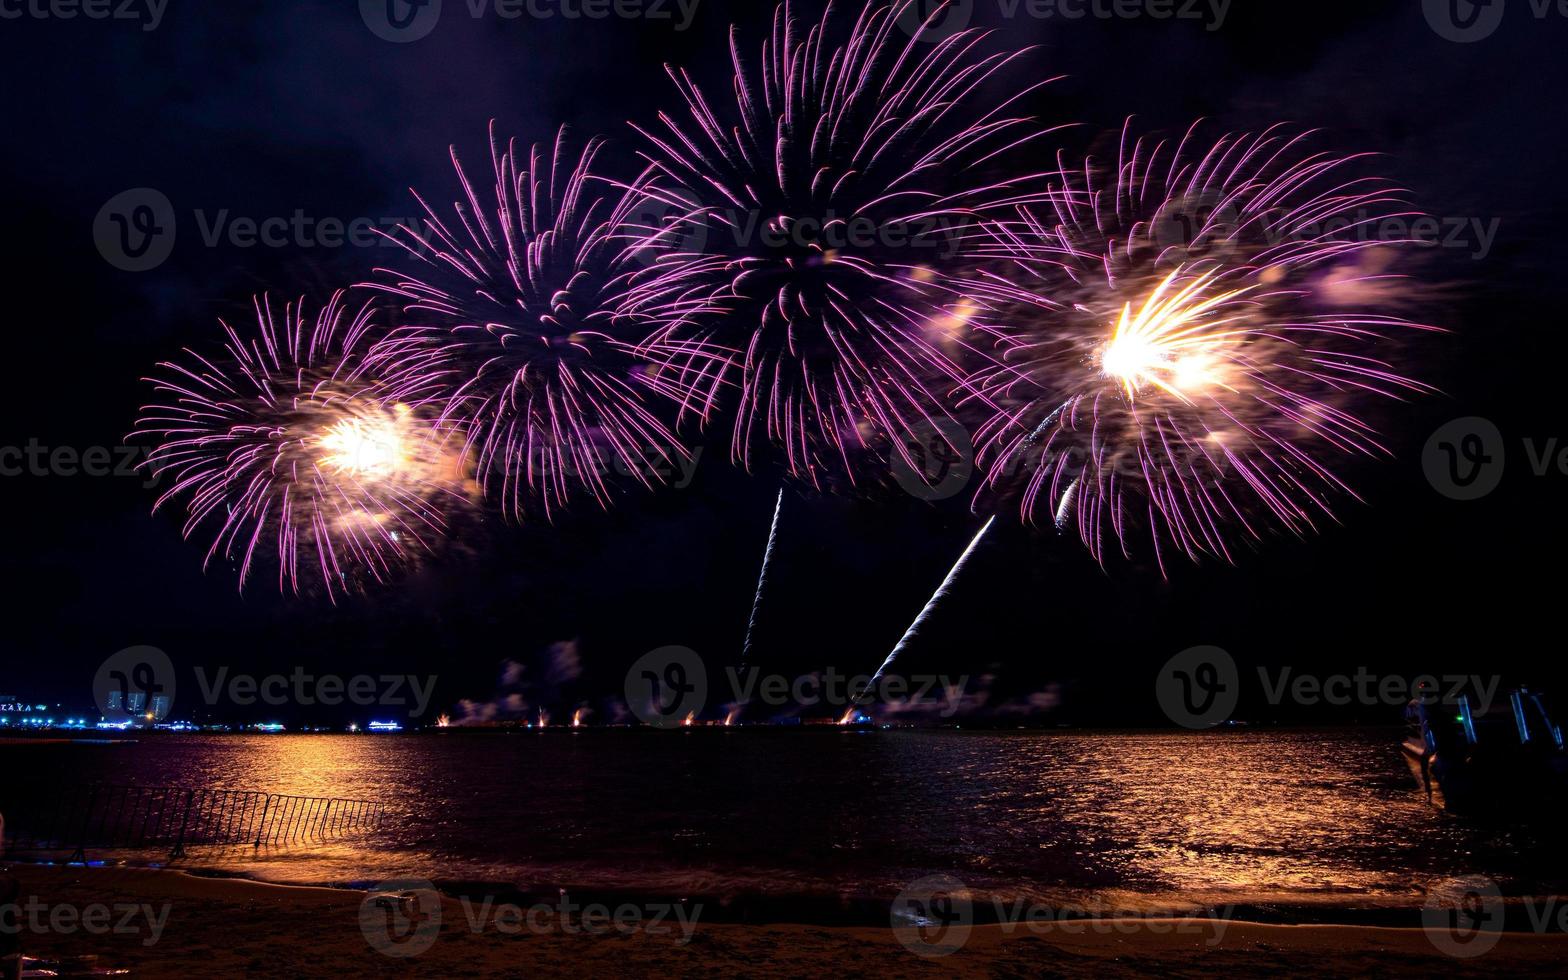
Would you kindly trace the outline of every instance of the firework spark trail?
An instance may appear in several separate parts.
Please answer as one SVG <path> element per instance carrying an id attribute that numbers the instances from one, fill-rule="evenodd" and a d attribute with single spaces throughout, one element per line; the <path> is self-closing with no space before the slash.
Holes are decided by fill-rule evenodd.
<path id="1" fill-rule="evenodd" d="M 382 581 L 440 544 L 451 512 L 466 503 L 460 468 L 439 442 L 423 403 L 439 382 L 414 370 L 393 378 L 379 377 L 366 366 L 375 328 L 370 306 L 350 312 L 339 293 L 310 321 L 301 302 L 276 311 L 265 296 L 254 301 L 258 330 L 250 336 L 225 323 L 225 357 L 211 358 L 187 349 L 188 361 L 160 363 L 161 375 L 147 379 L 164 401 L 143 407 L 131 437 L 153 440 L 146 464 L 156 475 L 174 479 L 154 504 L 154 510 L 183 497 L 187 513 L 184 532 L 188 539 L 204 528 L 213 528 L 206 566 L 218 557 L 239 562 L 238 577 L 242 591 L 257 561 L 274 551 L 280 590 L 298 594 L 318 584 L 331 599 L 370 580 Z"/>
<path id="2" fill-rule="evenodd" d="M 849 710 L 841 720 L 842 725 L 852 720 L 857 709 L 873 696 L 882 677 L 914 640 L 958 580 L 969 561 L 996 521 L 994 516 L 989 518 L 974 536 L 940 584 L 873 676 L 871 682 L 861 696 L 857 697 Z"/>
<path id="3" fill-rule="evenodd" d="M 406 322 L 393 339 L 412 341 L 408 347 L 380 346 L 391 362 L 410 359 L 412 370 L 439 373 L 453 381 L 439 420 L 459 432 L 482 487 L 515 519 L 540 504 L 546 518 L 580 494 L 607 506 L 616 474 L 651 488 L 691 455 L 656 408 L 666 405 L 705 416 L 710 410 L 708 380 L 724 373 L 726 352 L 667 336 L 673 325 L 706 310 L 698 298 L 633 296 L 634 286 L 665 243 L 638 223 L 635 207 L 645 199 L 637 183 L 612 196 L 597 196 L 593 167 L 603 141 L 593 140 L 572 160 L 563 129 L 549 149 L 533 146 L 524 159 L 514 141 L 501 146 L 491 128 L 490 146 L 494 199 L 482 200 L 453 150 L 452 160 L 463 195 L 447 220 L 415 192 L 425 215 L 423 227 L 399 226 L 391 236 L 411 257 L 402 269 L 376 269 L 379 279 L 366 284 L 401 301 Z"/>
<path id="4" fill-rule="evenodd" d="M 742 661 L 749 662 L 760 611 L 778 536 L 784 493 L 781 487 L 778 494 L 763 559 L 748 623 L 742 654 Z"/>
<path id="5" fill-rule="evenodd" d="M 1167 544 L 1193 561 L 1207 554 L 1231 561 L 1236 537 L 1256 544 L 1269 524 L 1298 535 L 1312 531 L 1336 494 L 1354 495 L 1327 465 L 1333 455 L 1386 453 L 1372 425 L 1361 416 L 1362 401 L 1431 391 L 1394 366 L 1406 336 L 1432 330 L 1397 314 L 1411 300 L 1412 282 L 1384 270 L 1392 250 L 1409 242 L 1369 239 L 1365 233 L 1389 219 L 1415 217 L 1391 184 L 1354 173 L 1364 155 L 1338 156 L 1307 149 L 1308 133 L 1291 135 L 1278 125 L 1260 134 L 1225 135 L 1207 149 L 1197 146 L 1195 125 L 1177 145 L 1147 145 L 1124 130 L 1114 176 L 1105 179 L 1093 163 L 1069 171 L 1009 218 L 986 223 L 991 268 L 949 279 L 949 286 L 978 302 L 977 329 L 996 338 L 1001 364 L 976 373 L 965 388 L 988 416 L 975 437 L 985 490 L 1016 494 L 1024 519 L 1073 525 L 1093 556 L 1104 561 L 1107 531 L 1130 559 L 1132 535 L 1146 536 L 1163 570 Z"/>
<path id="6" fill-rule="evenodd" d="M 645 193 L 665 214 L 662 228 L 672 237 L 701 245 L 671 249 L 633 292 L 643 303 L 696 296 L 730 314 L 717 320 L 690 319 L 656 337 L 666 348 L 647 355 L 706 381 L 706 403 L 717 406 L 730 384 L 736 392 L 730 455 L 750 470 L 764 440 L 777 446 L 788 473 L 819 486 L 829 474 L 855 481 L 857 455 L 908 452 L 903 436 L 945 417 L 946 393 L 968 373 L 958 360 L 969 355 L 964 310 L 943 310 L 944 293 L 929 284 L 935 262 L 952 262 L 978 212 L 1015 196 L 1008 180 L 988 182 L 982 173 L 1048 131 L 1012 107 L 1047 79 L 998 101 L 981 96 L 1024 52 L 985 52 L 986 31 L 966 30 L 944 38 L 933 28 L 947 13 L 938 5 L 901 41 L 901 27 L 918 24 L 916 0 L 889 5 L 866 4 L 841 41 L 831 9 L 802 33 L 786 4 L 778 7 L 757 66 L 747 63 L 733 30 L 734 112 L 726 119 L 683 69 L 668 68 L 690 120 L 661 113 L 658 127 L 635 127 L 650 145 Z M 686 359 L 712 344 L 734 353 L 722 375 Z"/>

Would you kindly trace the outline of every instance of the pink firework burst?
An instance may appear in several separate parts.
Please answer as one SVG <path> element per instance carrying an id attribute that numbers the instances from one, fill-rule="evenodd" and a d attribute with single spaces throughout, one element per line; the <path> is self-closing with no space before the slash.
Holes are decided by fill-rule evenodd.
<path id="1" fill-rule="evenodd" d="M 1395 398 L 1429 389 L 1404 375 L 1397 363 L 1413 330 L 1432 330 L 1403 318 L 1413 284 L 1390 270 L 1401 242 L 1377 237 L 1417 217 L 1387 181 L 1359 173 L 1366 155 L 1341 156 L 1310 149 L 1310 133 L 1293 134 L 1280 127 L 1199 145 L 1195 126 L 1177 143 L 1136 141 L 1124 130 L 1114 173 L 1106 176 L 1091 162 L 985 230 L 992 267 L 955 287 L 983 306 L 1003 364 L 972 377 L 968 394 L 989 416 L 975 438 L 988 489 L 1015 491 L 1025 520 L 1072 524 L 1095 557 L 1103 561 L 1108 532 L 1130 558 L 1133 537 L 1148 537 L 1158 561 L 1166 543 L 1194 560 L 1207 553 L 1230 561 L 1236 540 L 1257 540 L 1269 526 L 1302 535 L 1329 513 L 1333 497 L 1353 493 L 1329 468 L 1336 456 L 1386 453 L 1363 410 L 1370 399 Z"/>
<path id="2" fill-rule="evenodd" d="M 716 109 L 685 70 L 668 69 L 685 105 L 684 119 L 661 113 L 657 127 L 637 127 L 649 144 L 646 192 L 662 213 L 658 227 L 673 246 L 637 288 L 646 303 L 696 295 L 728 315 L 683 323 L 658 338 L 677 336 L 730 352 L 734 370 L 710 381 L 708 403 L 735 392 L 731 456 L 750 468 L 764 443 L 777 445 L 789 473 L 818 484 L 827 472 L 854 477 L 858 453 L 904 452 L 909 435 L 940 430 L 947 393 L 964 375 L 968 310 L 944 307 L 945 292 L 931 283 L 939 269 L 958 263 L 976 214 L 1008 196 L 1008 180 L 989 181 L 983 176 L 1043 131 L 1014 107 L 1035 85 L 996 101 L 987 91 L 1022 52 L 987 52 L 985 31 L 965 30 L 944 37 L 934 26 L 947 17 L 941 6 L 923 16 L 914 0 L 890 6 L 866 5 L 844 34 L 829 11 L 803 31 L 780 5 L 755 67 L 747 62 L 732 31 L 735 104 Z M 688 352 L 673 346 L 674 364 L 689 374 Z"/>
<path id="3" fill-rule="evenodd" d="M 499 145 L 491 128 L 491 193 L 479 194 L 453 151 L 452 159 L 463 194 L 447 219 L 415 193 L 426 215 L 421 227 L 400 226 L 391 237 L 408 252 L 408 261 L 396 269 L 379 269 L 370 287 L 398 298 L 405 322 L 379 350 L 389 362 L 407 361 L 395 373 L 439 373 L 448 380 L 439 423 L 459 432 L 480 484 L 509 516 L 521 518 L 538 503 L 546 516 L 581 494 L 607 506 L 618 476 L 653 488 L 690 455 L 659 408 L 706 414 L 707 382 L 723 372 L 723 353 L 660 334 L 705 308 L 699 299 L 639 299 L 634 289 L 662 244 L 638 222 L 635 208 L 643 199 L 638 183 L 617 192 L 591 174 L 602 141 L 591 140 L 573 160 L 563 129 L 551 147 L 532 146 L 524 157 L 514 142 Z"/>
<path id="4" fill-rule="evenodd" d="M 374 338 L 375 319 L 369 306 L 350 311 L 339 292 L 311 319 L 302 301 L 275 309 L 266 296 L 255 299 L 256 330 L 244 332 L 223 322 L 227 341 L 221 357 L 211 358 L 187 349 L 183 360 L 163 363 L 151 381 L 160 400 L 143 408 L 132 436 L 153 441 L 146 465 L 161 479 L 170 481 L 154 508 L 183 499 L 186 537 L 211 534 L 207 565 L 217 558 L 238 563 L 239 585 L 243 589 L 258 563 L 276 563 L 279 589 L 297 594 L 319 588 L 332 598 L 410 566 L 441 543 L 452 511 L 468 502 L 456 456 L 443 449 L 424 404 L 438 379 L 411 371 L 392 381 L 377 377 L 366 358 Z"/>

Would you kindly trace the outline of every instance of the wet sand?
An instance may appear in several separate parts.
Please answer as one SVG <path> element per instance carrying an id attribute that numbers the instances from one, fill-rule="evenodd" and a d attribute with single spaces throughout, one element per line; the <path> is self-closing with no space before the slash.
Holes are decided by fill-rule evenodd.
<path id="1" fill-rule="evenodd" d="M 1153 926 L 1133 920 L 1101 920 L 1014 927 L 976 926 L 958 952 L 930 959 L 909 951 L 890 928 L 696 923 L 688 941 L 675 923 L 658 936 L 641 928 L 590 935 L 568 930 L 556 919 L 541 920 L 542 927 L 508 935 L 492 920 L 478 933 L 469 926 L 476 908 L 449 897 L 441 899 L 440 927 L 426 951 L 403 959 L 374 950 L 361 923 L 367 893 L 349 890 L 279 886 L 238 879 L 203 878 L 169 870 L 54 867 L 16 864 L 0 872 L 20 883 L 23 904 L 35 896 L 40 919 L 64 907 L 110 906 L 107 921 L 124 929 L 94 936 L 75 931 L 25 929 L 20 938 L 29 955 L 56 957 L 97 954 L 102 965 L 130 967 L 135 976 L 468 976 L 515 975 L 574 977 L 592 973 L 622 976 L 795 976 L 899 972 L 969 976 L 1181 976 L 1294 974 L 1306 969 L 1330 975 L 1514 975 L 1559 969 L 1568 955 L 1568 936 L 1504 933 L 1485 954 L 1463 959 L 1443 953 L 1422 929 L 1335 925 L 1282 925 L 1212 920 L 1160 920 Z M 372 908 L 371 923 L 385 921 L 383 912 Z"/>

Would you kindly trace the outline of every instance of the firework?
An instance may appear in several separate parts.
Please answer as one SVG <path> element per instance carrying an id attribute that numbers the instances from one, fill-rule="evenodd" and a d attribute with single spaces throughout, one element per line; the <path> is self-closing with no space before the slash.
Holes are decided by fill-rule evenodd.
<path id="1" fill-rule="evenodd" d="M 855 699 L 846 713 L 840 720 L 840 724 L 850 724 L 860 708 L 875 696 L 881 679 L 887 671 L 918 635 L 940 604 L 946 598 L 995 522 L 994 516 L 987 520 L 973 537 L 932 595 L 873 676 L 865 691 Z"/>
<path id="2" fill-rule="evenodd" d="M 778 493 L 753 602 L 750 614 L 742 652 L 742 660 L 749 660 L 766 587 L 779 533 L 784 495 L 782 488 Z"/>
<path id="3" fill-rule="evenodd" d="M 944 38 L 932 27 L 947 15 L 939 5 L 922 21 L 914 0 L 891 6 L 868 4 L 841 39 L 831 11 L 801 34 L 786 5 L 778 8 L 756 68 L 747 63 L 733 34 L 734 110 L 716 109 L 684 70 L 669 69 L 689 119 L 661 114 L 659 127 L 636 127 L 649 144 L 646 193 L 663 211 L 661 229 L 675 244 L 637 289 L 648 303 L 696 294 L 730 314 L 717 320 L 685 321 L 674 333 L 694 345 L 732 351 L 733 372 L 707 379 L 710 405 L 736 391 L 731 456 L 749 468 L 767 441 L 779 446 L 787 472 L 818 485 L 828 473 L 855 478 L 855 455 L 907 451 L 904 438 L 943 417 L 943 398 L 962 376 L 967 312 L 943 307 L 944 292 L 931 285 L 934 266 L 954 263 L 976 212 L 1008 196 L 1006 182 L 987 183 L 982 174 L 1042 132 L 1030 119 L 1012 113 L 1029 88 L 997 103 L 983 93 L 1022 53 L 985 53 L 985 31 L 965 30 Z M 671 346 L 676 364 L 685 366 L 686 351 Z"/>
<path id="4" fill-rule="evenodd" d="M 639 300 L 632 291 L 661 242 L 642 231 L 633 209 L 643 199 L 637 184 L 604 197 L 610 186 L 590 176 L 602 141 L 590 141 L 573 160 L 563 129 L 549 148 L 534 145 L 523 158 L 516 143 L 498 144 L 492 127 L 490 146 L 494 196 L 480 197 L 453 150 L 452 159 L 463 194 L 448 220 L 415 193 L 425 215 L 419 226 L 399 226 L 391 237 L 409 253 L 399 269 L 380 269 L 370 286 L 400 300 L 405 321 L 392 340 L 409 346 L 378 348 L 415 373 L 435 372 L 452 381 L 438 421 L 459 434 L 481 485 L 510 516 L 522 517 L 537 500 L 546 516 L 581 494 L 607 505 L 615 479 L 623 475 L 651 488 L 690 454 L 656 408 L 666 403 L 704 414 L 703 380 L 724 371 L 713 350 L 698 351 L 679 340 L 648 337 L 704 309 L 700 302 L 680 299 Z M 653 367 L 644 354 L 668 364 L 681 357 L 680 367 Z"/>
<path id="5" fill-rule="evenodd" d="M 186 537 L 211 534 L 206 564 L 217 558 L 236 562 L 242 590 L 259 561 L 276 562 L 279 589 L 300 593 L 318 586 L 331 598 L 408 566 L 442 540 L 450 512 L 465 500 L 461 474 L 452 455 L 444 451 L 422 406 L 435 380 L 409 371 L 393 381 L 376 377 L 366 365 L 375 327 L 372 308 L 348 309 L 339 292 L 310 320 L 301 301 L 276 310 L 265 296 L 254 301 L 257 330 L 249 334 L 222 323 L 227 339 L 223 357 L 211 359 L 187 349 L 185 362 L 165 362 L 151 381 L 160 401 L 143 408 L 133 436 L 154 441 L 146 465 L 170 484 L 154 506 L 184 500 Z"/>
<path id="6" fill-rule="evenodd" d="M 1091 162 L 1006 219 L 988 223 L 986 251 L 996 266 L 956 287 L 988 311 L 981 329 L 997 338 L 1001 364 L 971 378 L 969 390 L 988 415 L 975 440 L 987 490 L 1015 491 L 1024 519 L 1072 526 L 1100 561 L 1110 539 L 1130 558 L 1134 539 L 1147 539 L 1163 569 L 1163 550 L 1231 559 L 1236 541 L 1258 541 L 1270 527 L 1301 535 L 1329 514 L 1333 497 L 1352 493 L 1329 467 L 1338 456 L 1386 452 L 1363 410 L 1367 401 L 1428 390 L 1395 367 L 1401 346 L 1417 325 L 1397 313 L 1412 291 L 1410 282 L 1386 271 L 1395 242 L 1374 240 L 1388 219 L 1411 219 L 1398 190 L 1384 181 L 1358 174 L 1361 159 L 1310 150 L 1310 134 L 1291 134 L 1279 127 L 1199 147 L 1194 126 L 1179 143 L 1147 145 L 1123 132 L 1115 172 L 1105 178 Z"/>

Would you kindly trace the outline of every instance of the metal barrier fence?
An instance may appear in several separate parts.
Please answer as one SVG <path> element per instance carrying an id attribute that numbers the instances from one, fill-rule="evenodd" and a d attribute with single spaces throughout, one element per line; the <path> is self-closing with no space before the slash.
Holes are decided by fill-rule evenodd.
<path id="1" fill-rule="evenodd" d="M 255 847 L 324 842 L 351 834 L 380 831 L 386 814 L 385 804 L 363 800 L 276 795 L 247 791 L 101 785 L 82 787 L 34 807 L 24 806 L 9 819 L 7 852 L 72 850 L 70 862 L 84 861 L 87 848 L 110 850 L 170 847 L 170 858 L 184 857 L 187 845 L 250 845 Z"/>

